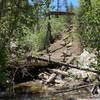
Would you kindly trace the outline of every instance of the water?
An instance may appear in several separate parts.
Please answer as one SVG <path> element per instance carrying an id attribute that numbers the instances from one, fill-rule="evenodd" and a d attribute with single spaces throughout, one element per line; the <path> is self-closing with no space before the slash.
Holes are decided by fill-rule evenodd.
<path id="1" fill-rule="evenodd" d="M 55 93 L 50 94 L 46 93 L 34 93 L 36 94 L 28 93 L 23 93 L 17 94 L 14 96 L 9 96 L 11 95 L 4 96 L 1 98 L 0 99 L 1 100 L 78 100 L 75 98 L 85 98 L 91 95 L 86 91 L 74 90 L 76 91 L 72 91 L 65 93 L 53 94 Z M 69 98 L 71 99 L 68 99 Z"/>

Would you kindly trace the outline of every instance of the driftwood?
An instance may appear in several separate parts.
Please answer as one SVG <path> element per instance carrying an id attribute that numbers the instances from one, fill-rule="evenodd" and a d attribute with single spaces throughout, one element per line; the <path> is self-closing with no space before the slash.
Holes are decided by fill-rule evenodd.
<path id="1" fill-rule="evenodd" d="M 50 83 L 51 82 L 55 79 L 56 75 L 54 72 L 52 75 L 51 73 L 51 75 L 47 81 L 46 82 L 46 83 Z"/>
<path id="2" fill-rule="evenodd" d="M 58 69 L 49 69 L 48 67 L 48 70 L 58 74 L 65 75 L 63 76 L 68 76 L 68 73 L 64 71 L 62 71 Z"/>
<path id="3" fill-rule="evenodd" d="M 93 84 L 89 84 L 85 85 L 79 86 L 65 90 L 58 91 L 58 90 L 52 93 L 56 94 L 61 93 L 68 92 L 76 90 L 83 88 L 90 87 L 88 86 L 93 86 Z"/>

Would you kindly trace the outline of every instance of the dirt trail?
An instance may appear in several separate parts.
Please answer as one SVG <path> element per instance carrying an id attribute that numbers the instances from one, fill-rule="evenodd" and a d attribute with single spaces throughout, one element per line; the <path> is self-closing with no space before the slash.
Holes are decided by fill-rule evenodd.
<path id="1" fill-rule="evenodd" d="M 71 26 L 71 28 L 70 29 L 66 29 L 62 32 L 60 33 L 61 37 L 58 41 L 57 39 L 53 44 L 51 44 L 49 48 L 48 48 L 50 53 L 49 54 L 49 55 L 48 54 L 43 55 L 43 58 L 47 58 L 45 59 L 49 58 L 49 57 L 50 54 L 50 58 L 52 60 L 62 61 L 66 62 L 69 57 L 74 56 L 80 55 L 81 53 L 81 47 L 79 38 L 74 34 L 76 29 L 75 26 Z"/>

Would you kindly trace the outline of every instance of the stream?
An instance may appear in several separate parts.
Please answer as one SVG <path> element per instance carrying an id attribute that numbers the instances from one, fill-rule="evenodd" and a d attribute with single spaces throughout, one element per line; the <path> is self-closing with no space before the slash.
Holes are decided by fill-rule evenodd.
<path id="1" fill-rule="evenodd" d="M 16 94 L 14 96 L 10 95 L 6 95 L 1 97 L 0 95 L 0 100 L 82 100 L 83 98 L 86 100 L 92 100 L 92 99 L 85 99 L 86 98 L 90 98 L 90 94 L 89 91 L 88 91 L 84 89 L 79 89 L 81 90 L 76 90 L 68 92 L 66 92 L 62 93 L 64 92 L 56 94 L 52 92 L 53 93 L 47 93 L 49 92 L 41 93 L 43 92 L 39 93 L 23 93 L 25 92 Z M 96 100 L 94 98 L 93 100 Z M 80 98 L 82 99 L 79 99 Z"/>

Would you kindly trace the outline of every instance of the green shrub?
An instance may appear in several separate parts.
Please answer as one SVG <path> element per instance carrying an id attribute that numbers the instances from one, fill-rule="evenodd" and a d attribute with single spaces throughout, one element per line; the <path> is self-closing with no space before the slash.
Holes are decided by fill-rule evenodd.
<path id="1" fill-rule="evenodd" d="M 94 49 L 97 51 L 97 57 L 98 65 L 97 65 L 99 68 L 100 64 L 100 54 L 99 56 L 100 48 L 100 0 L 90 0 L 90 2 L 85 0 L 80 0 L 81 2 L 81 4 L 79 16 L 79 25 L 78 29 L 81 37 L 81 39 L 83 46 Z"/>

